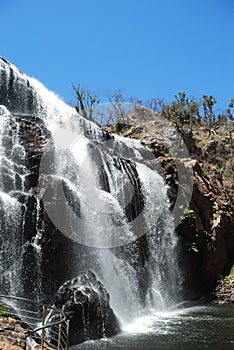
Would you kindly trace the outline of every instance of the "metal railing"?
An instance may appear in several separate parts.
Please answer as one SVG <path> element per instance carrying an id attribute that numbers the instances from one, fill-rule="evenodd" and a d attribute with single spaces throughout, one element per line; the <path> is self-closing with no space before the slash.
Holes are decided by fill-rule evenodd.
<path id="1" fill-rule="evenodd" d="M 69 322 L 66 318 L 66 316 L 63 311 L 57 308 L 45 305 L 45 304 L 20 297 L 5 295 L 0 295 L 0 341 L 4 341 L 14 345 L 18 345 L 25 349 L 32 349 L 36 347 L 40 349 L 48 349 L 67 350 L 69 345 Z"/>

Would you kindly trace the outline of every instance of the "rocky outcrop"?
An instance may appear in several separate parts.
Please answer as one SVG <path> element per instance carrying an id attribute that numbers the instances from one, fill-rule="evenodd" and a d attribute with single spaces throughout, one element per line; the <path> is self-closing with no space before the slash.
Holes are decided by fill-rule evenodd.
<path id="1" fill-rule="evenodd" d="M 182 218 L 181 223 L 176 229 L 181 240 L 182 250 L 181 265 L 186 266 L 185 273 L 185 279 L 188 289 L 193 290 L 194 296 L 200 296 L 212 291 L 221 275 L 225 276 L 229 272 L 234 260 L 234 251 L 233 208 L 232 201 L 229 195 L 224 190 L 221 178 L 217 173 L 212 181 L 204 175 L 200 166 L 197 161 L 194 161 L 194 184 L 193 193 L 190 205 L 191 212 Z"/>
<path id="2" fill-rule="evenodd" d="M 234 303 L 234 277 L 232 280 L 228 281 L 224 278 L 218 284 L 214 291 L 214 302 L 218 304 L 227 304 Z"/>
<path id="3" fill-rule="evenodd" d="M 102 283 L 91 270 L 86 273 L 82 274 L 75 278 L 63 284 L 59 289 L 56 295 L 55 306 L 63 309 L 70 321 L 70 334 L 69 341 L 71 345 L 80 343 L 90 339 L 96 339 L 104 337 L 109 337 L 120 332 L 120 327 L 117 319 L 109 303 L 110 299 L 109 295 Z"/>
<path id="4" fill-rule="evenodd" d="M 213 291 L 220 277 L 228 274 L 234 262 L 234 162 L 233 157 L 234 147 L 230 140 L 230 136 L 224 125 L 220 127 L 210 137 L 204 127 L 195 125 L 193 131 L 188 134 L 185 142 L 187 146 L 192 160 L 187 163 L 178 159 L 174 160 L 170 155 L 158 131 L 152 127 L 145 133 L 143 124 L 137 120 L 136 124 L 122 129 L 122 136 L 139 139 L 147 147 L 151 150 L 163 170 L 165 180 L 169 187 L 168 191 L 172 209 L 175 204 L 178 191 L 178 185 L 177 166 L 190 167 L 193 171 L 193 192 L 189 208 L 182 213 L 180 223 L 176 229 L 180 240 L 180 250 L 179 259 L 181 268 L 184 272 L 184 286 L 186 298 L 198 298 L 203 296 L 213 299 Z M 114 131 L 113 126 L 109 125 L 106 130 Z"/>
<path id="5" fill-rule="evenodd" d="M 18 350 L 25 349 L 26 343 L 26 332 L 27 332 L 19 323 L 19 322 L 14 319 L 10 317 L 1 317 L 0 320 L 0 349 L 5 350 Z"/>
<path id="6" fill-rule="evenodd" d="M 12 318 L 11 316 L 5 317 L 0 317 L 0 350 L 20 350 L 24 349 L 29 350 L 52 350 L 53 348 L 49 346 L 45 341 L 42 347 L 41 339 L 37 334 L 37 343 L 33 337 L 27 337 L 28 331 L 28 326 L 25 322 L 22 327 L 22 322 L 18 319 Z"/>
<path id="7" fill-rule="evenodd" d="M 227 275 L 234 262 L 234 198 L 233 193 L 230 189 L 233 185 L 224 176 L 227 162 L 230 168 L 230 159 L 232 150 L 228 145 L 224 158 L 223 147 L 218 148 L 216 143 L 214 143 L 217 149 L 215 155 L 219 154 L 219 149 L 222 151 L 215 164 L 215 158 L 211 157 L 210 145 L 205 151 L 196 149 L 196 140 L 193 140 L 193 150 L 191 156 L 192 160 L 188 164 L 184 163 L 185 166 L 192 166 L 193 172 L 193 191 L 189 209 L 185 211 L 181 217 L 181 221 L 177 228 L 177 232 L 180 239 L 181 245 L 180 262 L 182 270 L 184 270 L 184 280 L 186 297 L 192 297 L 196 298 L 206 295 L 212 299 L 212 292 L 221 276 Z M 170 187 L 169 192 L 176 194 L 178 186 L 176 174 L 177 172 L 172 160 L 164 156 L 161 165 L 165 168 L 165 164 L 171 163 L 170 172 L 167 171 L 166 180 Z"/>
<path id="8" fill-rule="evenodd" d="M 194 232 L 193 239 L 197 246 L 199 259 L 200 273 L 199 278 L 199 271 L 196 278 L 201 291 L 206 291 L 210 292 L 215 286 L 220 277 L 228 274 L 234 262 L 234 194 L 233 190 L 234 178 L 233 144 L 229 143 L 229 136 L 227 130 L 222 126 L 217 129 L 216 134 L 209 138 L 203 130 L 194 130 L 191 154 L 192 158 L 196 159 L 196 163 L 194 167 L 194 189 L 191 203 L 191 207 L 194 211 L 194 219 L 190 218 L 190 222 L 193 221 Z"/>

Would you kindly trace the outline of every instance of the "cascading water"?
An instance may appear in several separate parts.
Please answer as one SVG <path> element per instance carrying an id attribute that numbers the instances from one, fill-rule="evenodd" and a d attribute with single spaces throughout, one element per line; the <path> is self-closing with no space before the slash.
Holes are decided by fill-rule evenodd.
<path id="1" fill-rule="evenodd" d="M 124 323 L 153 309 L 164 309 L 179 300 L 179 275 L 175 253 L 177 241 L 174 235 L 174 226 L 170 211 L 166 185 L 162 177 L 155 168 L 153 156 L 138 141 L 128 140 L 108 134 L 96 125 L 84 119 L 34 79 L 25 76 L 4 60 L 0 60 L 0 114 L 1 122 L 0 157 L 1 253 L 0 269 L 4 278 L 1 282 L 4 291 L 23 295 L 26 291 L 37 298 L 47 299 L 61 283 L 85 269 L 92 269 L 102 281 L 110 294 L 112 307 Z"/>

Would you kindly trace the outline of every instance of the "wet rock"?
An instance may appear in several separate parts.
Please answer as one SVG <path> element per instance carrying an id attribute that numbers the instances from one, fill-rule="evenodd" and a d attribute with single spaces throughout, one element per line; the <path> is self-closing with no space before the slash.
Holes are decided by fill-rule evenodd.
<path id="1" fill-rule="evenodd" d="M 70 345 L 77 344 L 90 339 L 98 339 L 104 337 L 109 337 L 115 335 L 120 332 L 120 327 L 117 318 L 110 305 L 110 297 L 103 284 L 90 269 L 89 271 L 63 284 L 59 289 L 56 296 L 55 306 L 63 309 L 70 321 Z"/>

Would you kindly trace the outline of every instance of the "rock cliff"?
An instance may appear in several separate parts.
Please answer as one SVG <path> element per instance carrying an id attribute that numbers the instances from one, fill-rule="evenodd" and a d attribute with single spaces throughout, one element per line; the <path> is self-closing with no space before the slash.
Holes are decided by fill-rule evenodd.
<path id="1" fill-rule="evenodd" d="M 185 297 L 192 298 L 205 297 L 205 300 L 212 299 L 218 281 L 228 274 L 234 263 L 234 162 L 233 158 L 234 146 L 230 139 L 230 134 L 224 126 L 220 126 L 215 133 L 210 135 L 202 123 L 193 128 L 185 138 L 191 159 L 183 161 L 183 166 L 193 168 L 193 191 L 190 205 L 181 217 L 181 221 L 177 228 L 177 233 L 180 239 L 181 246 L 180 257 L 180 264 L 184 274 Z M 177 170 L 173 160 L 165 146 L 160 140 L 160 134 L 153 128 L 148 128 L 146 133 L 142 122 L 135 125 L 126 125 L 121 132 L 123 136 L 140 139 L 141 143 L 150 148 L 163 169 L 166 182 L 169 186 L 169 194 L 173 206 L 178 190 Z M 113 133 L 114 125 L 110 125 L 105 128 Z"/>

